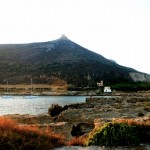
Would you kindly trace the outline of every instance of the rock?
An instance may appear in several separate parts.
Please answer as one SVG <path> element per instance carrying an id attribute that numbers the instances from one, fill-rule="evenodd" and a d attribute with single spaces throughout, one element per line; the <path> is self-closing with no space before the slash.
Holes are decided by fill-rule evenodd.
<path id="1" fill-rule="evenodd" d="M 75 124 L 77 125 L 73 125 L 71 132 L 71 135 L 74 136 L 78 137 L 79 136 L 83 135 L 81 129 L 80 124 Z"/>
<path id="2" fill-rule="evenodd" d="M 85 133 L 89 133 L 94 127 L 94 124 L 84 123 L 81 122 L 81 123 L 76 124 L 72 126 L 71 136 L 72 134 L 72 136 L 76 136 L 76 137 L 84 135 Z"/>
<path id="3" fill-rule="evenodd" d="M 53 104 L 49 107 L 48 112 L 52 117 L 53 117 L 57 119 L 57 116 L 63 111 L 67 110 L 69 107 L 68 105 L 63 106 L 65 107 L 60 106 L 57 104 Z"/>

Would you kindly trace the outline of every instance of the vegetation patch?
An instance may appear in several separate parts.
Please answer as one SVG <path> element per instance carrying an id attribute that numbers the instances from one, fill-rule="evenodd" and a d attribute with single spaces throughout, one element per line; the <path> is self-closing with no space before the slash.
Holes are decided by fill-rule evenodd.
<path id="1" fill-rule="evenodd" d="M 119 123 L 123 123 L 129 126 L 136 126 L 136 130 L 138 131 L 138 137 L 140 141 L 140 143 L 149 143 L 150 145 L 150 139 L 149 141 L 150 137 L 150 118 L 146 118 L 148 119 L 139 120 L 129 119 L 118 119 L 114 120 L 114 122 Z"/>
<path id="2" fill-rule="evenodd" d="M 110 147 L 115 146 L 135 146 L 139 145 L 140 140 L 139 140 L 138 136 L 138 132 L 136 127 L 134 126 L 128 126 L 127 124 L 121 123 L 108 123 L 103 126 L 99 128 L 94 130 L 89 136 L 88 141 L 87 139 L 87 144 L 88 146 L 95 145 L 105 146 Z"/>
<path id="3" fill-rule="evenodd" d="M 150 84 L 149 83 L 139 82 L 135 82 L 131 83 L 122 83 L 114 84 L 111 86 L 113 90 L 114 89 L 118 91 L 125 91 L 129 92 L 134 91 L 146 91 L 150 90 Z"/>

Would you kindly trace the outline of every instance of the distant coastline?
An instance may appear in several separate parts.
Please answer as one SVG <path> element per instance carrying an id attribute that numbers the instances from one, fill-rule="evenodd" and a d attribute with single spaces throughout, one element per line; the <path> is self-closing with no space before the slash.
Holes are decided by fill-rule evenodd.
<path id="1" fill-rule="evenodd" d="M 116 91 L 111 92 L 113 93 L 103 93 L 103 91 L 99 92 L 99 89 L 89 90 L 84 89 L 80 90 L 67 90 L 67 88 L 66 86 L 58 85 L 40 84 L 33 84 L 33 90 L 32 95 L 45 96 L 117 96 L 126 95 L 128 93 L 129 96 L 130 94 L 130 92 Z M 22 96 L 27 95 L 31 95 L 31 85 L 27 84 L 12 84 L 7 87 L 7 85 L 4 85 L 0 84 L 0 95 L 13 95 L 17 96 L 22 95 Z M 148 91 L 142 91 L 145 93 L 150 92 Z M 135 92 L 132 92 L 132 94 L 135 93 L 137 94 L 136 90 Z"/>
<path id="2" fill-rule="evenodd" d="M 73 90 L 67 90 L 67 88 L 66 86 L 58 85 L 41 84 L 33 84 L 33 91 L 32 95 L 45 96 L 74 96 L 78 95 L 85 96 L 98 95 L 97 92 L 97 90 L 83 90 L 79 91 L 77 90 L 71 91 Z M 9 93 L 11 95 L 30 95 L 31 93 L 30 94 L 31 89 L 31 85 L 27 84 L 23 84 L 9 85 L 8 91 L 7 89 L 7 85 L 2 85 L 1 83 L 0 88 L 0 95 L 4 95 Z"/>

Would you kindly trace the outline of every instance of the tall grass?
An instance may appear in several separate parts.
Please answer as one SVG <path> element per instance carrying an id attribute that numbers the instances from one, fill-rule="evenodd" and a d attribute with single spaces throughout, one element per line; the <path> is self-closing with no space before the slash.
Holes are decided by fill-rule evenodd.
<path id="1" fill-rule="evenodd" d="M 0 117 L 0 150 L 4 150 L 8 149 L 13 150 L 31 150 L 52 149 L 52 148 L 60 146 L 65 145 L 64 138 L 61 134 L 55 134 L 49 129 L 42 130 L 35 126 L 26 126 L 17 124 L 16 122 L 11 119 L 7 119 L 3 117 Z"/>

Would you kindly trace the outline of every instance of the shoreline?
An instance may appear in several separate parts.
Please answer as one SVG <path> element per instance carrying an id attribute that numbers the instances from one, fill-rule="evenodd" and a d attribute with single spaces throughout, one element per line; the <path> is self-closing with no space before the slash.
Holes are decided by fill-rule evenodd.
<path id="1" fill-rule="evenodd" d="M 140 93 L 134 92 L 136 93 L 122 93 L 122 95 L 117 96 L 110 98 L 113 95 L 108 95 L 110 96 L 109 98 L 105 97 L 94 97 L 94 96 L 86 98 L 85 102 L 81 103 L 75 103 L 67 105 L 67 109 L 64 110 L 57 115 L 52 117 L 48 113 L 39 115 L 32 115 L 28 114 L 24 115 L 15 114 L 9 115 L 5 115 L 4 117 L 13 119 L 17 121 L 20 125 L 29 126 L 38 126 L 41 128 L 51 128 L 54 132 L 58 133 L 62 133 L 66 138 L 64 139 L 67 141 L 74 137 L 72 135 L 71 133 L 73 129 L 73 126 L 78 125 L 80 126 L 81 130 L 79 133 L 80 137 L 81 136 L 83 132 L 86 136 L 90 132 L 95 128 L 100 126 L 105 123 L 112 121 L 115 119 L 134 120 L 138 122 L 150 122 L 150 93 L 148 92 L 138 92 Z M 74 147 L 74 146 L 69 147 L 63 146 L 65 147 L 56 148 L 56 150 L 64 150 L 62 149 L 71 150 L 81 150 L 79 149 L 88 150 L 101 150 L 105 149 L 108 150 L 112 148 L 99 147 L 101 146 L 95 147 L 80 147 L 78 146 Z M 129 147 L 132 149 L 130 150 L 135 150 L 138 148 L 150 149 L 150 144 L 145 144 L 135 148 Z M 113 149 L 117 150 L 122 150 L 126 148 L 124 147 L 118 147 Z"/>
<path id="2" fill-rule="evenodd" d="M 129 92 L 124 92 L 120 91 L 108 93 L 105 93 L 97 94 L 96 91 L 91 91 L 91 92 L 87 94 L 87 91 L 68 91 L 64 92 L 56 91 L 47 92 L 39 93 L 41 92 L 31 93 L 33 94 L 26 92 L 20 92 L 22 93 L 16 92 L 11 92 L 9 93 L 0 91 L 0 96 L 6 95 L 17 96 L 25 96 L 29 95 L 38 96 L 87 96 L 91 97 L 98 96 L 143 96 L 145 93 L 145 95 L 150 95 L 149 92 L 150 94 L 150 91 L 145 91 Z"/>

